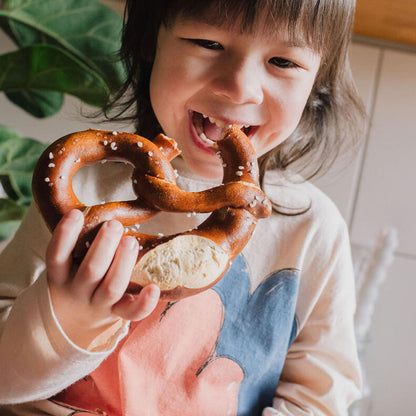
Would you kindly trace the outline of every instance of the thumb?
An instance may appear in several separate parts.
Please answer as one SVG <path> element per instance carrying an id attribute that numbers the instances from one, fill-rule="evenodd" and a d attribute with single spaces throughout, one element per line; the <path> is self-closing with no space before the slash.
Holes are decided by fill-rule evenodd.
<path id="1" fill-rule="evenodd" d="M 112 308 L 112 312 L 117 315 L 126 320 L 135 321 L 139 321 L 150 315 L 156 307 L 160 298 L 160 290 L 158 286 L 154 284 L 152 284 L 143 288 L 138 295 L 133 295 L 128 293 L 124 294 L 120 301 L 117 302 Z"/>

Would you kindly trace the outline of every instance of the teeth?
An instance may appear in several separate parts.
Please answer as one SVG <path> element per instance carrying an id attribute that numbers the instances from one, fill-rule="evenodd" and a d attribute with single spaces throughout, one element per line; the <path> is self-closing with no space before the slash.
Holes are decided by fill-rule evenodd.
<path id="1" fill-rule="evenodd" d="M 203 116 L 206 120 L 208 118 L 210 122 L 214 124 L 218 127 L 222 129 L 229 127 L 229 124 L 221 120 L 217 119 L 213 117 L 203 115 Z"/>
<path id="2" fill-rule="evenodd" d="M 203 115 L 203 116 L 205 119 L 208 118 L 210 122 L 214 124 L 220 128 L 224 128 L 228 126 L 227 123 L 223 122 L 222 120 L 216 119 L 212 117 Z"/>
<path id="3" fill-rule="evenodd" d="M 203 142 L 204 142 L 208 145 L 210 146 L 214 144 L 215 142 L 209 139 L 205 134 L 206 133 L 200 133 L 199 135 Z"/>
<path id="4" fill-rule="evenodd" d="M 210 122 L 214 124 L 218 127 L 222 129 L 231 127 L 231 124 L 229 124 L 221 120 L 202 114 L 202 115 L 204 118 L 205 119 L 209 119 Z M 236 126 L 240 129 L 245 128 L 249 128 L 250 126 L 249 124 L 245 125 L 241 124 Z"/>

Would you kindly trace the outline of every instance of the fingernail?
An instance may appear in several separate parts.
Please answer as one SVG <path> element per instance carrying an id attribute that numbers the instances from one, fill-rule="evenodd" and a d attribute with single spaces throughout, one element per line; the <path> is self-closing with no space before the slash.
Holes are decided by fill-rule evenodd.
<path id="1" fill-rule="evenodd" d="M 125 293 L 124 295 L 126 299 L 127 300 L 132 303 L 133 301 L 134 303 L 136 299 L 135 296 L 129 293 Z"/>
<path id="2" fill-rule="evenodd" d="M 68 213 L 67 218 L 78 221 L 83 215 L 82 214 L 79 210 L 75 209 L 73 209 Z"/>
<path id="3" fill-rule="evenodd" d="M 110 220 L 105 223 L 105 226 L 113 230 L 121 230 L 122 228 L 122 227 L 121 223 L 115 220 Z"/>
<path id="4" fill-rule="evenodd" d="M 127 236 L 123 238 L 123 243 L 125 246 L 127 248 L 131 250 L 135 249 L 138 244 L 137 240 L 133 237 L 129 236 Z"/>
<path id="5" fill-rule="evenodd" d="M 148 296 L 153 299 L 158 299 L 160 295 L 160 288 L 154 284 L 150 286 L 150 290 L 148 292 Z"/>

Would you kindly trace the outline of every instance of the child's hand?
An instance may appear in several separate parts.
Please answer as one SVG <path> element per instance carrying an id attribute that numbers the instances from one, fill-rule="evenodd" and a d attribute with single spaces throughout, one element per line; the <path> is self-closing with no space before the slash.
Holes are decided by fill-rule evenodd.
<path id="1" fill-rule="evenodd" d="M 137 259 L 138 243 L 134 237 L 123 236 L 123 226 L 117 221 L 113 220 L 106 223 L 102 226 L 78 269 L 73 271 L 72 253 L 83 224 L 83 214 L 78 210 L 71 210 L 60 222 L 54 231 L 46 253 L 46 264 L 48 275 L 48 283 L 53 307 L 56 316 L 66 335 L 76 344 L 82 348 L 87 348 L 95 338 L 122 318 L 128 320 L 141 320 L 148 316 L 154 309 L 158 303 L 160 291 L 156 285 L 150 285 L 146 287 L 136 296 L 125 294 L 133 268 Z"/>

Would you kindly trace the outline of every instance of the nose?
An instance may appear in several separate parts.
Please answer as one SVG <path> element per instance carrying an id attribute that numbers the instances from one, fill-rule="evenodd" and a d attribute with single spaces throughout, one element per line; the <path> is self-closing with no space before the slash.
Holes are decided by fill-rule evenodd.
<path id="1" fill-rule="evenodd" d="M 263 84 L 261 71 L 256 63 L 249 60 L 229 62 L 231 61 L 225 61 L 216 77 L 214 77 L 213 86 L 213 90 L 215 94 L 225 97 L 235 104 L 258 104 L 262 103 L 264 95 L 263 90 Z"/>

